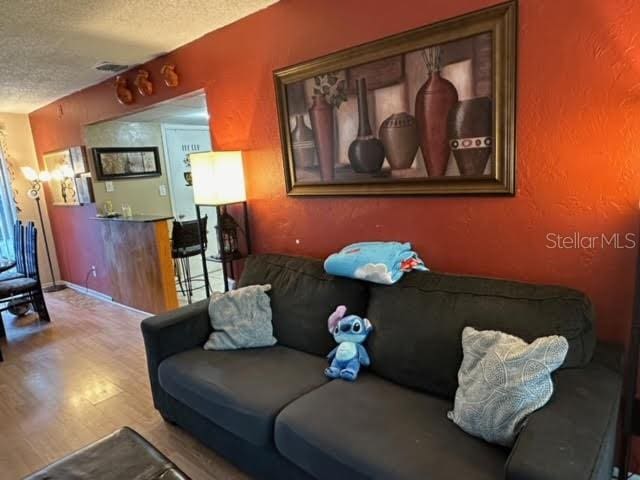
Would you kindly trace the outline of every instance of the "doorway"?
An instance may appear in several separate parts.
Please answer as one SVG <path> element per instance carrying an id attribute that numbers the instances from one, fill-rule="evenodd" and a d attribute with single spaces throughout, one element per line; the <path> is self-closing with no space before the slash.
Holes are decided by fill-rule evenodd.
<path id="1" fill-rule="evenodd" d="M 196 152 L 211 151 L 212 147 L 205 93 L 198 93 L 161 103 L 145 110 L 121 117 L 113 121 L 89 126 L 88 147 L 103 146 L 92 145 L 90 141 L 96 139 L 102 141 L 106 139 L 111 146 L 128 147 L 129 143 L 142 141 L 145 145 L 152 140 L 159 150 L 163 172 L 162 178 L 148 181 L 161 182 L 148 191 L 151 193 L 130 199 L 129 204 L 136 202 L 137 211 L 157 209 L 163 201 L 174 220 L 169 222 L 169 231 L 173 232 L 173 222 L 187 222 L 196 220 L 196 213 L 190 174 L 189 154 Z M 184 304 L 205 298 L 203 270 L 201 256 L 197 254 L 184 259 L 175 261 L 176 285 L 179 303 Z M 224 290 L 221 266 L 211 260 L 218 254 L 215 215 L 207 215 L 207 246 L 206 253 L 210 284 L 214 291 Z M 143 184 L 146 180 L 137 180 L 134 186 L 136 192 L 146 192 Z M 117 135 L 104 135 L 111 130 L 109 124 L 117 123 Z M 111 199 L 114 205 L 120 205 L 119 199 Z M 124 190 L 119 184 L 114 194 Z M 188 283 L 193 287 L 192 294 L 188 293 Z M 186 278 L 191 278 L 192 282 L 187 282 Z M 153 129 L 153 135 L 147 132 Z"/>

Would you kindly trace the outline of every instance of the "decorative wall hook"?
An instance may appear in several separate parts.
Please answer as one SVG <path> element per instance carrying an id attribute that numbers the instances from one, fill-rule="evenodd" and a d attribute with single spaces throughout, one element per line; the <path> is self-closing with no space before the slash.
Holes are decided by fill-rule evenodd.
<path id="1" fill-rule="evenodd" d="M 137 88 L 139 92 L 142 96 L 149 96 L 153 94 L 153 85 L 149 78 L 150 76 L 149 71 L 143 69 L 139 69 L 134 83 Z"/>
<path id="2" fill-rule="evenodd" d="M 131 91 L 128 87 L 126 78 L 122 76 L 117 76 L 115 80 L 116 92 L 116 96 L 119 102 L 124 105 L 128 105 L 133 103 L 133 95 Z"/>
<path id="3" fill-rule="evenodd" d="M 179 83 L 179 79 L 178 75 L 175 71 L 175 65 L 171 64 L 166 64 L 161 68 L 160 72 L 164 79 L 165 84 L 169 87 L 177 87 Z"/>

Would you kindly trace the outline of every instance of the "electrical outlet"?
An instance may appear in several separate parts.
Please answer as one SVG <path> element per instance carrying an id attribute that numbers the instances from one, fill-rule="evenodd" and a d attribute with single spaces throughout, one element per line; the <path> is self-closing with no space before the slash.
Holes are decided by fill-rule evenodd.
<path id="1" fill-rule="evenodd" d="M 114 185 L 112 181 L 106 181 L 105 184 L 105 188 L 106 192 L 110 192 L 109 193 L 114 191 Z"/>
<path id="2" fill-rule="evenodd" d="M 162 184 L 160 185 L 159 186 L 159 192 L 160 196 L 167 196 L 167 189 L 166 185 Z"/>
<path id="3" fill-rule="evenodd" d="M 93 277 L 97 277 L 97 271 L 95 266 L 93 265 L 91 265 L 90 270 Z"/>

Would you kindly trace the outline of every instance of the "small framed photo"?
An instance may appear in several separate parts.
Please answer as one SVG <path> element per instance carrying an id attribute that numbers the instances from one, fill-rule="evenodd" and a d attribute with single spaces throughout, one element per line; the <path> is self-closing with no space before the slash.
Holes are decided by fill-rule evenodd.
<path id="1" fill-rule="evenodd" d="M 86 173 L 80 175 L 75 178 L 77 197 L 77 199 L 80 205 L 84 205 L 96 202 L 95 201 L 92 182 L 90 173 Z"/>
<path id="2" fill-rule="evenodd" d="M 88 173 L 88 166 L 86 156 L 86 150 L 84 146 L 76 146 L 69 149 L 71 160 L 73 170 L 76 175 L 81 174 Z"/>
<path id="3" fill-rule="evenodd" d="M 161 176 L 161 168 L 158 147 L 110 147 L 108 148 L 93 148 L 93 155 L 95 163 L 97 180 L 109 180 L 128 179 L 142 177 Z"/>

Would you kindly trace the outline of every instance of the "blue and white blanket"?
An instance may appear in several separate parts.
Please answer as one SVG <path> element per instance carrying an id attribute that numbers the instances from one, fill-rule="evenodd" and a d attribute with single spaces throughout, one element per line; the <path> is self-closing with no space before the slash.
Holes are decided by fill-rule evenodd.
<path id="1" fill-rule="evenodd" d="M 330 255 L 324 262 L 325 271 L 330 274 L 364 280 L 381 284 L 392 284 L 399 280 L 405 272 L 412 270 L 429 270 L 415 252 L 411 251 L 411 243 L 389 242 L 361 242 L 344 247 L 340 252 Z"/>

